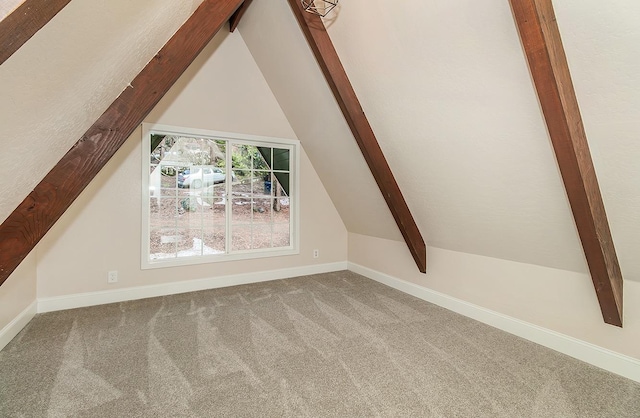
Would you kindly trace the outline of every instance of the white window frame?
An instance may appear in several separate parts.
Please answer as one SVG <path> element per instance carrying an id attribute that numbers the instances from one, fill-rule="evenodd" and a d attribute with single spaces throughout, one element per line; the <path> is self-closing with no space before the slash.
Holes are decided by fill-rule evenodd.
<path id="1" fill-rule="evenodd" d="M 141 269 L 147 269 L 243 260 L 268 257 L 275 257 L 299 254 L 300 228 L 299 200 L 300 192 L 300 144 L 298 140 L 259 136 L 171 126 L 167 125 L 142 123 L 142 226 L 141 230 L 142 244 Z M 230 205 L 226 205 L 226 252 L 222 254 L 156 259 L 150 259 L 150 206 L 151 202 L 150 179 L 150 158 L 149 151 L 151 144 L 151 134 L 191 136 L 219 140 L 227 140 L 239 143 L 276 148 L 286 148 L 290 150 L 290 182 L 289 211 L 290 237 L 289 246 L 285 247 L 232 251 L 229 244 L 231 211 Z M 230 179 L 232 170 L 229 164 L 226 171 Z M 232 182 L 228 181 L 224 183 L 228 192 Z M 227 153 L 227 161 L 230 161 L 230 153 Z"/>

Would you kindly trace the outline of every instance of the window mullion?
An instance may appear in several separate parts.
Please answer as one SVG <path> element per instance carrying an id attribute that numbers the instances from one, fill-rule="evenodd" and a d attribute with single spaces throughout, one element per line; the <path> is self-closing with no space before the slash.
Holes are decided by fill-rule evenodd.
<path id="1" fill-rule="evenodd" d="M 225 196 L 226 194 L 225 205 L 225 253 L 227 254 L 231 253 L 232 232 L 232 185 L 230 181 L 225 183 Z M 227 173 L 233 169 L 232 164 L 232 156 L 234 144 L 233 142 L 227 140 L 225 148 L 225 164 Z"/>
<path id="2" fill-rule="evenodd" d="M 143 129 L 143 149 L 152 151 L 150 155 L 143 151 L 142 167 L 143 185 L 142 269 L 166 266 L 298 254 L 298 193 L 290 188 L 298 185 L 296 177 L 299 166 L 286 166 L 290 154 L 292 164 L 297 160 L 298 142 L 293 140 L 255 137 L 184 128 L 144 124 Z M 278 201 L 279 180 L 274 175 L 284 173 L 283 181 L 289 185 L 286 205 L 277 213 L 273 205 Z M 187 244 L 199 236 L 202 245 L 197 248 Z M 219 207 L 221 194 L 224 199 L 224 207 Z M 225 176 L 220 176 L 223 163 L 226 171 Z M 214 248 L 214 252 L 205 251 L 205 246 Z M 160 138 L 164 141 L 151 150 Z M 150 199 L 154 199 L 156 207 L 152 207 Z M 234 173 L 238 177 L 234 186 Z"/>

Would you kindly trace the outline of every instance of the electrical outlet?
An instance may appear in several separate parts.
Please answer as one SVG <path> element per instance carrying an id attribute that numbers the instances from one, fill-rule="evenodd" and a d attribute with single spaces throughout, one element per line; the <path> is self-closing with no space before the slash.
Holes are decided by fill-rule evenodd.
<path id="1" fill-rule="evenodd" d="M 109 271 L 108 273 L 107 282 L 110 283 L 114 283 L 118 282 L 118 271 Z"/>
<path id="2" fill-rule="evenodd" d="M 313 258 L 319 258 L 319 251 L 318 249 L 314 249 L 313 252 Z"/>

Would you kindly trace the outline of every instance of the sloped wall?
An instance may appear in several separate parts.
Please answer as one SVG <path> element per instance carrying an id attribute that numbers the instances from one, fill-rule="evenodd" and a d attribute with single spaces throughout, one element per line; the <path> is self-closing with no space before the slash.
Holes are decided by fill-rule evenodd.
<path id="1" fill-rule="evenodd" d="M 615 0 L 604 3 L 596 0 L 554 1 L 556 12 L 581 110 L 613 237 L 624 278 L 640 282 L 640 166 L 640 117 L 640 55 L 637 48 L 640 43 L 640 3 L 621 0 Z"/>
<path id="2" fill-rule="evenodd" d="M 508 1 L 476 2 L 471 0 L 459 1 L 408 2 L 401 5 L 355 0 L 343 9 L 328 29 L 402 187 L 413 206 L 431 246 L 575 271 L 586 272 L 581 248 L 516 29 Z M 557 16 L 612 230 L 625 279 L 640 281 L 640 210 L 640 145 L 637 140 L 640 127 L 637 116 L 640 109 L 640 84 L 637 76 L 640 63 L 637 46 L 640 41 L 640 4 L 621 1 L 607 2 L 570 0 L 554 2 Z"/>
<path id="3" fill-rule="evenodd" d="M 355 0 L 342 4 L 325 24 L 428 246 L 586 273 L 584 256 L 508 2 L 447 1 L 415 2 L 387 2 Z M 635 116 L 640 110 L 637 46 L 640 42 L 640 31 L 635 24 L 640 16 L 640 5 L 619 1 L 608 3 L 574 0 L 557 3 L 558 17 L 604 196 L 625 279 L 640 281 L 640 210 L 640 144 L 636 139 L 640 126 Z M 298 136 L 305 142 L 311 158 L 351 233 L 389 239 L 378 222 L 391 223 L 391 219 L 362 209 L 377 208 L 381 195 L 371 192 L 356 197 L 348 191 L 369 183 L 345 170 L 356 166 L 364 172 L 356 149 L 342 142 L 354 142 L 350 135 L 338 136 L 332 128 L 344 122 L 327 118 L 335 104 L 296 23 L 287 4 L 259 2 L 250 8 L 239 28 Z M 333 164 L 326 163 L 332 153 L 347 156 Z M 340 178 L 332 174 L 337 171 L 348 175 Z"/>
<path id="4" fill-rule="evenodd" d="M 38 298 L 43 299 L 106 290 L 113 290 L 201 279 L 346 261 L 346 229 L 304 152 L 301 163 L 301 251 L 300 255 L 146 270 L 140 268 L 141 254 L 141 134 L 138 129 L 47 235 L 38 247 Z M 147 122 L 256 135 L 296 138 L 239 34 L 221 31 L 146 119 Z M 119 270 L 119 283 L 108 284 L 105 276 L 109 270 Z M 321 258 L 313 259 L 313 249 L 320 249 Z"/>
<path id="5" fill-rule="evenodd" d="M 2 119 L 0 126 L 0 186 L 4 196 L 0 201 L 0 223 L 4 220 L 123 90 L 198 6 L 202 0 L 171 1 L 155 0 L 113 0 L 107 1 L 73 0 L 0 67 L 0 112 Z"/>

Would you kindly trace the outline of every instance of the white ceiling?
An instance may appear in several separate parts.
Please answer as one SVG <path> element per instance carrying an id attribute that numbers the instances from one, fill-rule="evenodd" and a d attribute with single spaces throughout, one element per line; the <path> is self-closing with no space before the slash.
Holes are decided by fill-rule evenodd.
<path id="1" fill-rule="evenodd" d="M 93 0 L 73 0 L 0 67 L 0 114 L 2 118 L 0 125 L 0 186 L 2 193 L 0 204 L 0 222 L 5 219 L 95 121 L 198 6 L 201 0 L 170 2 L 159 0 L 114 0 L 97 2 Z"/>
<path id="2" fill-rule="evenodd" d="M 330 35 L 420 229 L 429 246 L 576 271 L 586 271 L 584 258 L 507 0 L 418 1 L 344 0 L 328 23 Z M 0 148 L 1 221 L 7 216 L 94 121 L 197 6 L 201 1 L 169 2 L 154 0 L 94 2 L 90 0 L 75 0 L 0 67 Z M 640 281 L 640 163 L 640 121 L 640 53 L 640 3 L 627 0 L 555 0 L 555 6 L 624 278 Z M 350 232 L 396 240 L 402 239 L 390 213 L 321 74 L 286 1 L 254 1 L 238 28 Z"/>
<path id="3" fill-rule="evenodd" d="M 582 250 L 512 16 L 508 1 L 445 0 L 392 2 L 377 0 L 351 0 L 341 2 L 338 12 L 327 23 L 333 42 L 428 245 L 436 247 L 576 271 L 587 271 Z M 640 219 L 640 143 L 636 140 L 639 129 L 640 91 L 638 80 L 640 3 L 627 1 L 559 0 L 555 2 L 559 22 L 611 224 L 614 239 L 625 279 L 640 280 Z M 351 232 L 390 238 L 390 232 L 378 224 L 393 222 L 380 206 L 381 196 L 371 190 L 371 179 L 362 178 L 366 168 L 342 119 L 337 120 L 337 109 L 286 2 L 254 2 L 240 24 L 241 33 Z"/>

